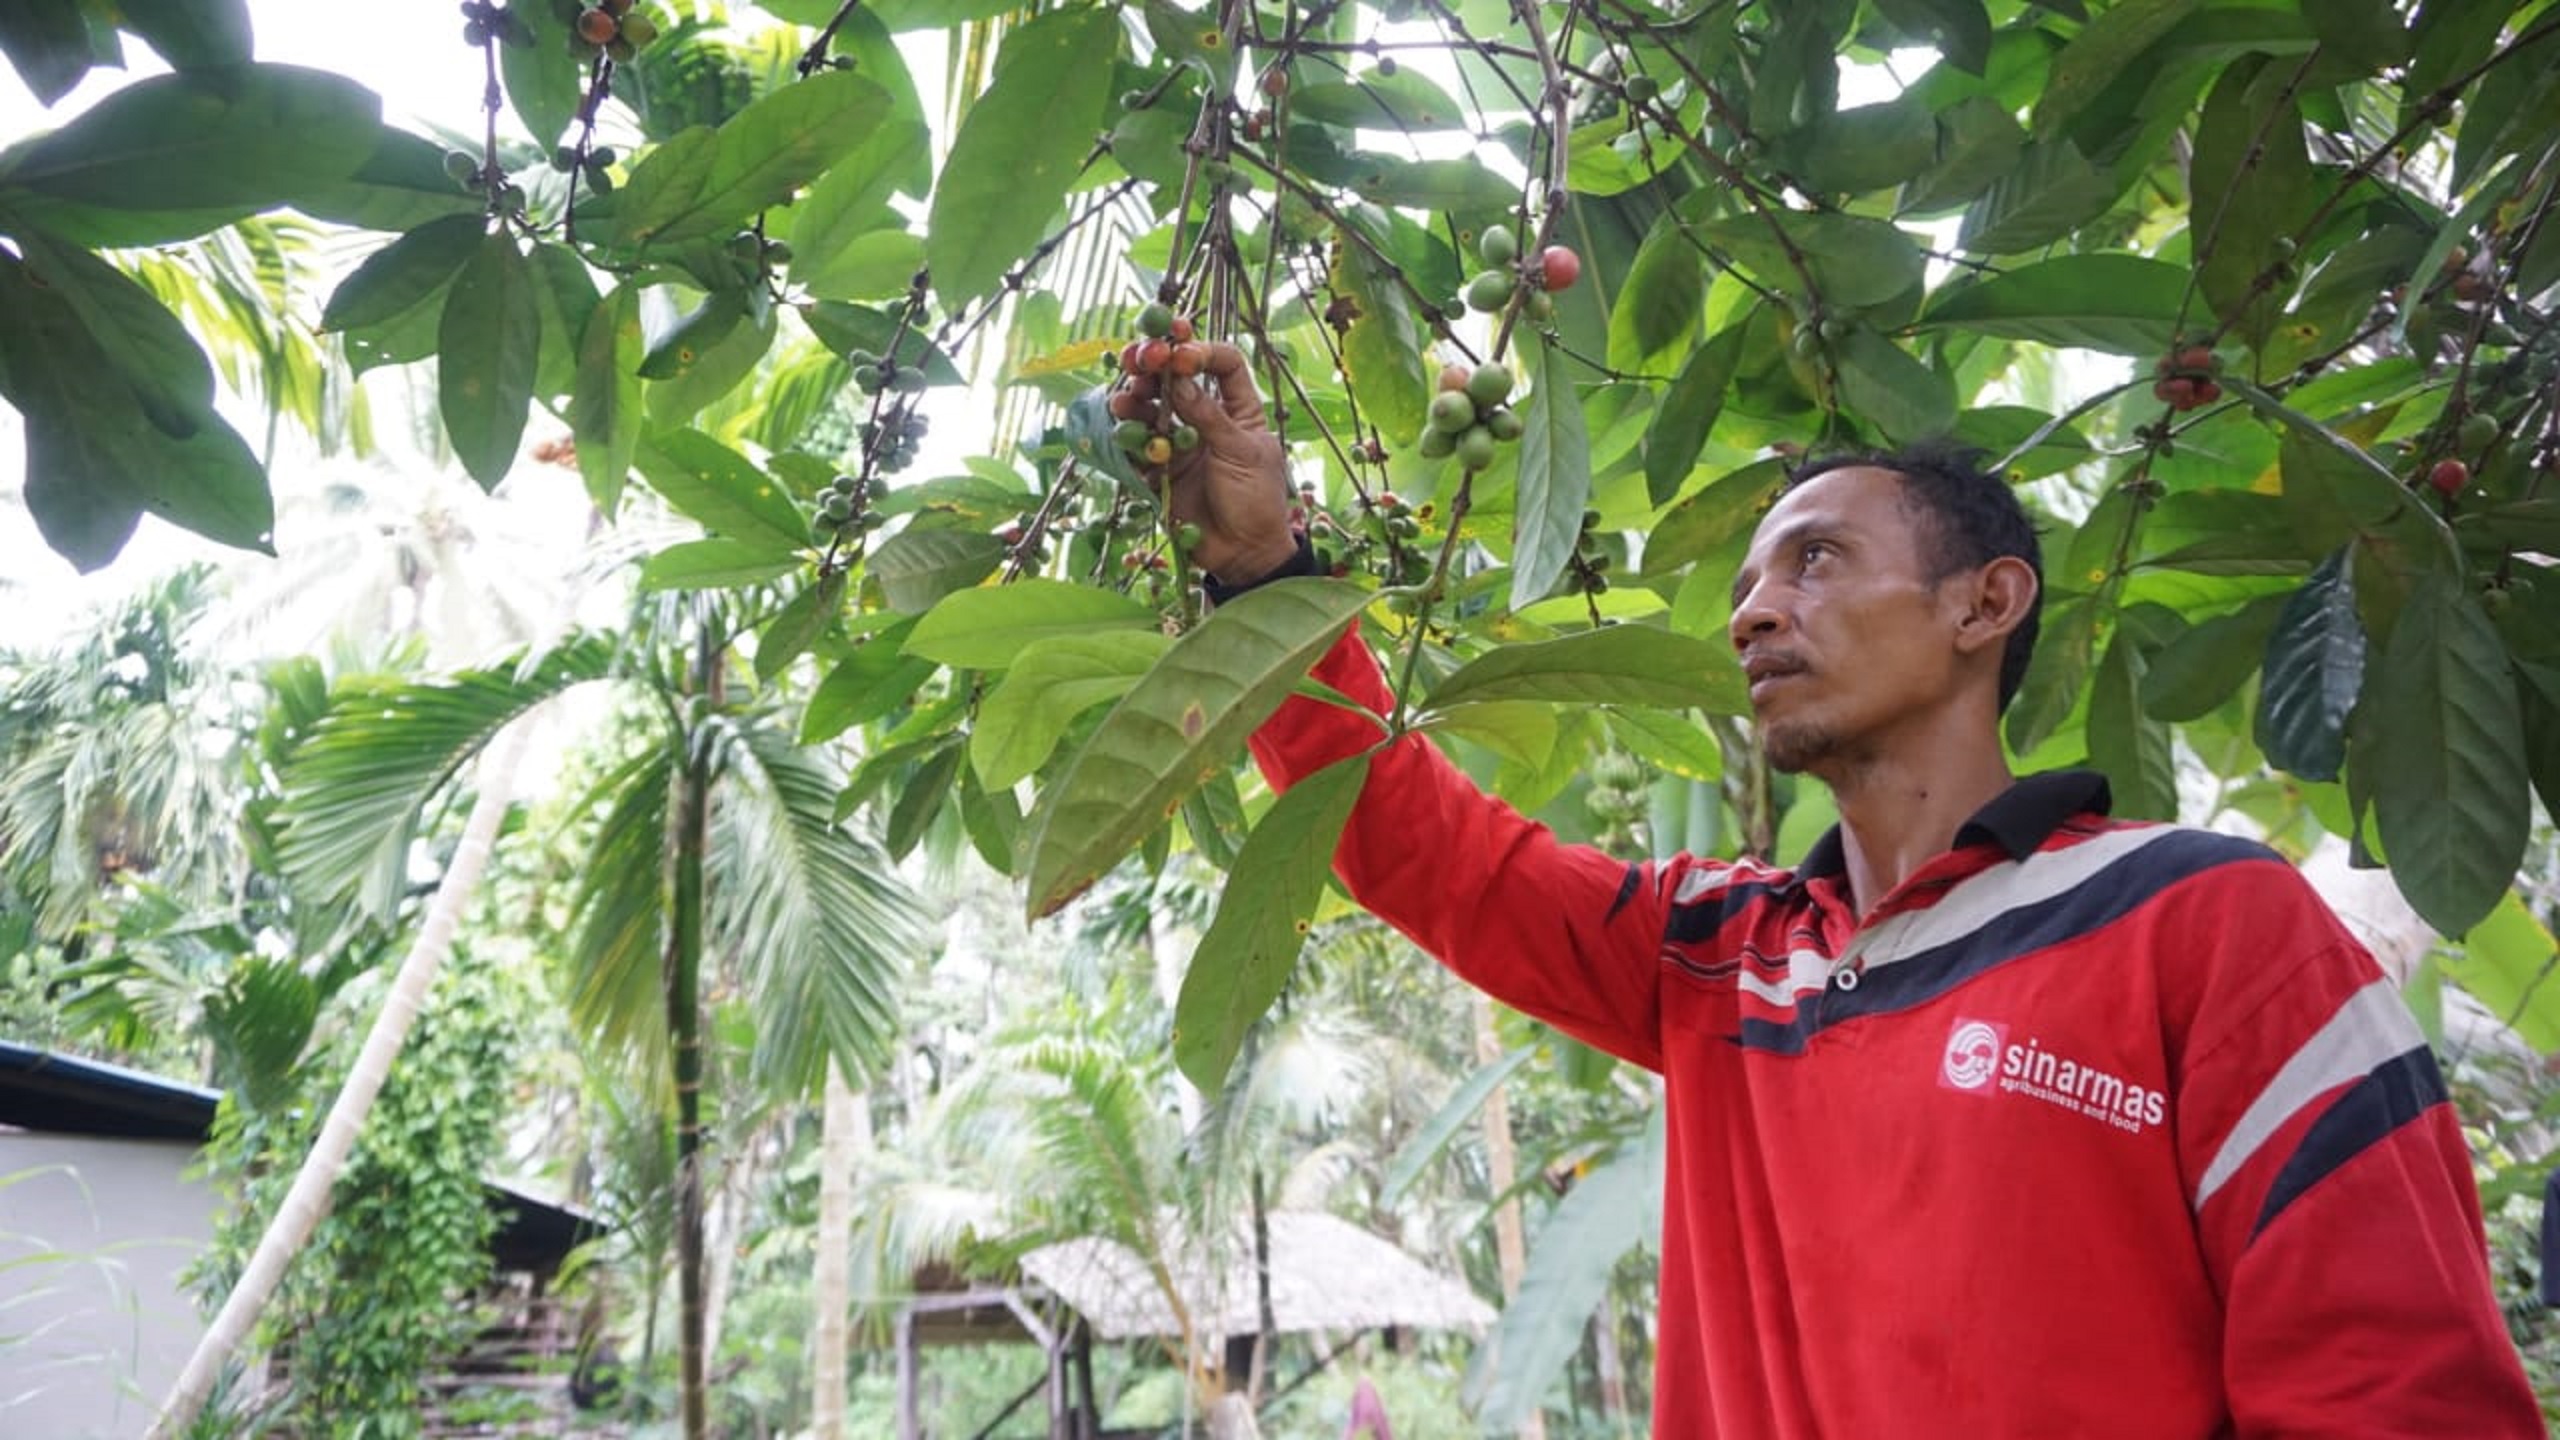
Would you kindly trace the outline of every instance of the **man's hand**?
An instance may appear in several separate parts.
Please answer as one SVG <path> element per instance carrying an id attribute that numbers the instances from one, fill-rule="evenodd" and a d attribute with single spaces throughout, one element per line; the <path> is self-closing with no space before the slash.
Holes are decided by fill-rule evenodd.
<path id="1" fill-rule="evenodd" d="M 1281 442 L 1267 428 L 1264 408 L 1243 352 L 1231 343 L 1209 342 L 1198 378 L 1180 375 L 1132 376 L 1122 382 L 1122 391 L 1143 401 L 1160 395 L 1180 419 L 1198 430 L 1202 443 L 1149 474 L 1175 521 L 1198 526 L 1199 536 L 1190 553 L 1195 565 L 1229 585 L 1247 584 L 1275 572 L 1295 556 L 1298 542 L 1289 522 L 1293 502 Z"/>

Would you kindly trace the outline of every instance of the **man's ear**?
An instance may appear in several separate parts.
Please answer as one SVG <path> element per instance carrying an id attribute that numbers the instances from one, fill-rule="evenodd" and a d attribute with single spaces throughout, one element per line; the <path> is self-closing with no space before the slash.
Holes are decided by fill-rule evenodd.
<path id="1" fill-rule="evenodd" d="M 1957 648 L 1968 651 L 2004 645 L 2009 634 L 2022 624 L 2039 592 L 2039 581 L 2031 565 L 2015 556 L 1997 557 L 1972 574 L 1963 596 L 1966 605 L 1958 617 Z"/>

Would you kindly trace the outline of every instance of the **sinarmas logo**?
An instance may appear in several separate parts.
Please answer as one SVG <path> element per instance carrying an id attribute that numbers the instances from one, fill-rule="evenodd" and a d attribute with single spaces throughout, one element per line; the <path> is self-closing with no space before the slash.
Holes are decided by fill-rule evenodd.
<path id="1" fill-rule="evenodd" d="M 1960 1019 L 1950 1033 L 1942 1059 L 1940 1078 L 1943 1086 L 1963 1091 L 1988 1094 L 2005 1046 L 2005 1028 L 1984 1021 Z"/>
<path id="2" fill-rule="evenodd" d="M 2166 1094 L 2045 1047 L 2039 1038 L 2031 1035 L 2021 1043 L 2008 1043 L 2008 1026 L 1960 1016 L 1951 1028 L 1940 1062 L 1939 1082 L 1942 1087 L 1980 1096 L 2015 1094 L 2050 1104 L 2136 1134 L 2165 1122 Z"/>

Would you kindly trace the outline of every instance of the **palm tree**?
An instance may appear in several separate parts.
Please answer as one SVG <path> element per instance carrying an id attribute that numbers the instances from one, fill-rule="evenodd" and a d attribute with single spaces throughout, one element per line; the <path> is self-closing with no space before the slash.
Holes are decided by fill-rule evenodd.
<path id="1" fill-rule="evenodd" d="M 280 859 L 298 885 L 385 913 L 399 901 L 408 849 L 463 766 L 513 720 L 575 687 L 607 684 L 627 703 L 600 781 L 570 811 L 597 818 L 573 899 L 571 1015 L 581 1027 L 658 1077 L 658 1097 L 673 1122 L 682 1412 L 688 1436 L 708 1433 L 704 1208 L 706 1039 L 701 1017 L 708 984 L 735 985 L 755 1038 L 744 1068 L 761 1092 L 800 1100 L 817 1095 L 830 1061 L 861 1075 L 878 1066 L 895 1032 L 898 972 L 921 946 L 922 914 L 878 847 L 834 818 L 840 778 L 820 752 L 799 747 L 771 696 L 746 693 L 734 702 L 725 617 L 710 608 L 678 616 L 692 631 L 682 649 L 581 637 L 510 667 L 469 672 L 449 682 L 360 688 L 332 708 L 289 772 Z"/>

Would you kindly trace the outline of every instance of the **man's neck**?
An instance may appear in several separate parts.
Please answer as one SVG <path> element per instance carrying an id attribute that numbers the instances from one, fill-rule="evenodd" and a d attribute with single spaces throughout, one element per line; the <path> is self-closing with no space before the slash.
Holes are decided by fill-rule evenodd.
<path id="1" fill-rule="evenodd" d="M 1957 758 L 1939 755 L 1917 764 L 1872 763 L 1834 778 L 1832 784 L 1841 819 L 1843 854 L 1853 902 L 1864 916 L 1923 865 L 1950 849 L 1961 826 L 2014 781 L 1996 746 L 1984 746 Z"/>

